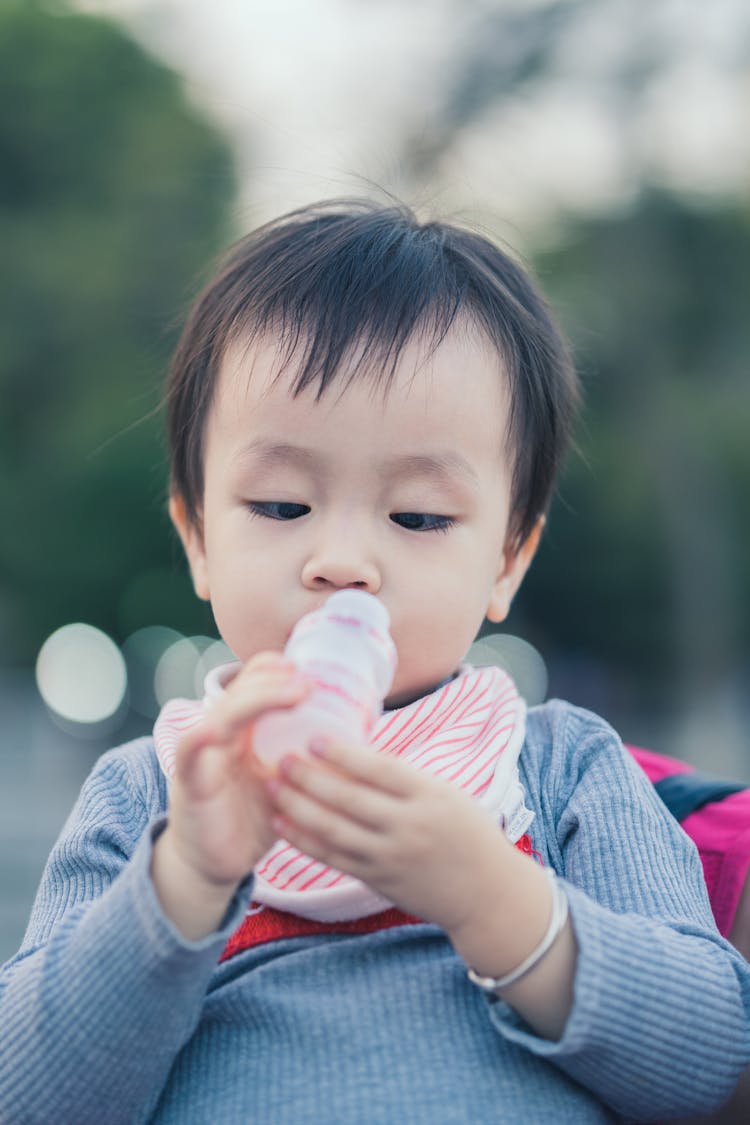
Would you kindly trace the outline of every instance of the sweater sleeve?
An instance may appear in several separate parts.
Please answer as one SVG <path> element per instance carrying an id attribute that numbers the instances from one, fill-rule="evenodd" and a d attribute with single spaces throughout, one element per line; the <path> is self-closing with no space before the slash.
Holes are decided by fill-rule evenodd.
<path id="1" fill-rule="evenodd" d="M 54 1121 L 132 1123 L 144 1120 L 157 1101 L 177 1053 L 196 1027 L 211 974 L 227 939 L 240 920 L 249 895 L 249 879 L 237 892 L 220 931 L 196 943 L 186 942 L 163 915 L 149 876 L 152 844 L 166 820 L 150 818 L 133 784 L 132 764 L 127 755 L 116 751 L 104 755 L 90 775 L 47 863 L 23 945 L 0 973 L 0 1121 L 21 1125 Z"/>
<path id="2" fill-rule="evenodd" d="M 712 1111 L 728 1098 L 750 1056 L 750 965 L 719 935 L 714 924 L 696 848 L 661 803 L 654 790 L 604 721 L 565 705 L 549 705 L 539 722 L 550 726 L 537 740 L 552 750 L 532 763 L 528 778 L 536 776 L 537 796 L 546 835 L 547 860 L 563 878 L 578 947 L 573 1006 L 560 1041 L 540 1039 L 503 1000 L 490 1005 L 491 1018 L 501 1034 L 554 1063 L 627 1119 L 650 1121 Z"/>

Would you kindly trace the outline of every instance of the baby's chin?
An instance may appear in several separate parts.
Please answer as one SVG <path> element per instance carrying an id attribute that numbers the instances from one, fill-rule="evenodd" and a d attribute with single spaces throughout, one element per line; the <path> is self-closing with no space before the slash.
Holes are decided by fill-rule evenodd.
<path id="1" fill-rule="evenodd" d="M 455 672 L 437 676 L 417 683 L 413 682 L 401 685 L 396 683 L 395 690 L 391 692 L 384 702 L 384 710 L 393 710 L 404 707 L 429 694 L 448 680 L 452 678 Z"/>

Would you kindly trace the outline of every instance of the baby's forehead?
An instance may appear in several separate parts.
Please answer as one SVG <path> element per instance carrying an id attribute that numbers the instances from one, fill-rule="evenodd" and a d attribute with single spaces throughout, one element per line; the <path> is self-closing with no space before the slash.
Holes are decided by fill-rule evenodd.
<path id="1" fill-rule="evenodd" d="M 295 398 L 306 391 L 305 403 L 328 406 L 351 390 L 365 391 L 373 405 L 394 398 L 434 397 L 433 388 L 437 378 L 443 388 L 453 384 L 462 397 L 482 397 L 489 407 L 488 395 L 498 404 L 506 405 L 510 387 L 505 360 L 483 331 L 464 319 L 440 333 L 416 332 L 397 347 L 388 347 L 385 342 L 366 338 L 356 340 L 334 366 L 326 363 L 327 356 L 314 352 L 316 342 L 300 336 L 292 340 L 273 332 L 244 332 L 228 341 L 220 362 L 215 393 L 236 403 L 251 397 L 260 400 L 281 388 L 285 394 Z M 490 379 L 477 377 L 491 371 Z"/>
<path id="2" fill-rule="evenodd" d="M 226 355 L 209 423 L 208 456 L 218 451 L 223 460 L 230 446 L 240 458 L 247 449 L 265 450 L 264 463 L 282 464 L 284 450 L 318 450 L 319 458 L 339 447 L 346 452 L 339 463 L 356 466 L 367 458 L 380 465 L 379 449 L 394 459 L 442 463 L 448 473 L 452 461 L 507 473 L 508 382 L 495 351 L 464 333 L 452 333 L 431 348 L 418 340 L 404 348 L 393 371 L 371 368 L 353 358 L 322 391 L 314 380 L 299 388 L 300 360 L 287 356 L 273 339 L 236 341 Z M 303 466 L 302 455 L 287 459 Z"/>

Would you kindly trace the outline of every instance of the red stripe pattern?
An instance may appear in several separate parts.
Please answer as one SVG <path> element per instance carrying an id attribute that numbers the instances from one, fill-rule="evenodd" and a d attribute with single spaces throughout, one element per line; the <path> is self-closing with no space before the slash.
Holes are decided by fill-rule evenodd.
<path id="1" fill-rule="evenodd" d="M 404 707 L 383 713 L 373 727 L 370 745 L 375 752 L 395 757 L 461 788 L 478 801 L 487 793 L 504 752 L 511 746 L 511 757 L 517 757 L 523 736 L 526 709 L 511 678 L 499 667 L 472 668 L 464 665 L 459 675 L 432 693 Z M 278 840 L 255 867 L 255 893 L 259 902 L 287 914 L 327 923 L 387 913 L 391 905 L 355 879 L 300 852 L 285 840 Z M 154 735 L 158 757 L 168 778 L 173 775 L 178 744 L 183 734 L 203 718 L 208 704 L 180 699 L 168 702 L 157 720 Z M 492 811 L 500 818 L 505 812 L 502 794 L 491 793 Z M 512 781 L 518 791 L 516 763 L 509 773 L 508 800 Z M 518 832 L 525 831 L 531 813 Z"/>
<path id="2" fill-rule="evenodd" d="M 363 934 L 394 927 L 420 923 L 422 919 L 392 907 L 378 913 L 347 921 L 323 922 L 299 916 L 253 902 L 249 911 L 241 924 L 233 933 L 223 951 L 220 961 L 224 961 L 247 949 L 278 940 L 321 934 Z M 526 834 L 517 841 L 515 846 L 526 854 L 540 858 L 533 848 L 530 836 Z"/>

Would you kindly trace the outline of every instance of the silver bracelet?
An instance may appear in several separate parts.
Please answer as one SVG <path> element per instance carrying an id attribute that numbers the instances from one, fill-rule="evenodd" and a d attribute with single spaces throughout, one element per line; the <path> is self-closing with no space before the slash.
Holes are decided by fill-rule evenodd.
<path id="1" fill-rule="evenodd" d="M 552 893 L 552 908 L 548 927 L 539 945 L 514 970 L 499 978 L 479 976 L 472 968 L 468 969 L 469 980 L 485 992 L 495 992 L 505 988 L 519 980 L 536 966 L 549 950 L 565 924 L 568 914 L 568 903 L 567 898 L 552 868 L 546 868 L 545 872 L 550 882 Z"/>

